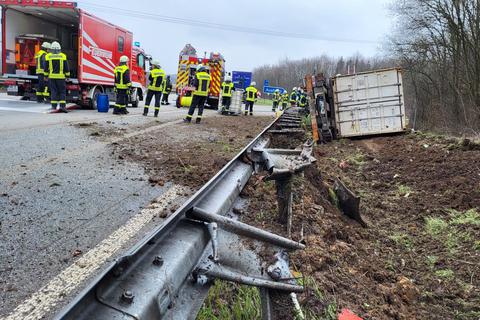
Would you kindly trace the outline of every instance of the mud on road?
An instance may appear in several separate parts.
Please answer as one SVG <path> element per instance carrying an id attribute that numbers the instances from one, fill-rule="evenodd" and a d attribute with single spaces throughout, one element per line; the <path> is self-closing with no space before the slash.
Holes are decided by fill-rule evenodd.
<path id="1" fill-rule="evenodd" d="M 307 248 L 291 255 L 292 268 L 303 275 L 307 291 L 298 297 L 308 319 L 334 319 L 344 307 L 367 319 L 479 319 L 480 312 L 480 151 L 477 145 L 468 142 L 418 134 L 407 134 L 398 136 L 380 137 L 361 140 L 342 140 L 316 147 L 315 153 L 318 163 L 295 180 L 292 238 L 306 242 Z M 251 180 L 243 195 L 250 200 L 250 205 L 242 220 L 286 236 L 285 227 L 276 222 L 275 184 Z M 342 214 L 335 204 L 333 185 L 337 176 L 361 198 L 360 210 L 367 224 L 366 228 Z"/>

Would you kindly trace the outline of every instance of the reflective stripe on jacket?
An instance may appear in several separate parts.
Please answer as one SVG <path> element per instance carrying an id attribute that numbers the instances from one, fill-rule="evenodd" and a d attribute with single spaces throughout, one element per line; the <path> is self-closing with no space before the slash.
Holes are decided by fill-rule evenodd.
<path id="1" fill-rule="evenodd" d="M 45 74 L 45 58 L 47 54 L 47 52 L 41 49 L 36 53 L 35 57 L 36 63 L 36 74 Z"/>
<path id="2" fill-rule="evenodd" d="M 148 88 L 149 90 L 158 91 L 163 91 L 163 90 L 165 83 L 165 74 L 164 70 L 157 68 L 155 68 L 150 71 L 149 79 L 150 81 Z"/>
<path id="3" fill-rule="evenodd" d="M 246 101 L 253 102 L 254 102 L 257 96 L 258 91 L 255 87 L 251 86 L 250 86 L 246 88 Z"/>
<path id="4" fill-rule="evenodd" d="M 48 53 L 45 58 L 46 62 L 45 64 L 46 68 L 45 73 L 50 79 L 64 79 L 70 76 L 70 72 L 66 55 L 60 52 L 61 53 Z"/>
<path id="5" fill-rule="evenodd" d="M 114 71 L 115 79 L 115 87 L 118 89 L 127 89 L 132 86 L 131 85 L 129 69 L 127 65 L 120 65 L 116 67 L 115 67 Z"/>
<path id="6" fill-rule="evenodd" d="M 234 87 L 234 84 L 232 82 L 226 83 L 228 82 L 223 82 L 222 85 L 222 96 L 225 97 L 231 97 L 232 95 L 232 91 Z"/>
<path id="7" fill-rule="evenodd" d="M 209 89 L 211 80 L 211 76 L 206 72 L 202 71 L 204 72 L 197 72 L 196 74 L 196 78 L 198 82 L 198 84 L 196 90 L 194 91 L 194 95 L 201 96 L 208 96 Z"/>

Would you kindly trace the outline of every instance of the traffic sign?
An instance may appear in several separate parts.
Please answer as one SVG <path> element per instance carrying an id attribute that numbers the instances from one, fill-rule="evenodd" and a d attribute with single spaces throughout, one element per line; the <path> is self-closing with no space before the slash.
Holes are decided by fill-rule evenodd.
<path id="1" fill-rule="evenodd" d="M 285 89 L 281 87 L 265 86 L 263 88 L 263 92 L 267 94 L 272 94 L 278 89 L 282 94 L 286 92 L 286 90 Z"/>
<path id="2" fill-rule="evenodd" d="M 269 80 L 264 80 L 264 82 L 263 86 L 265 87 L 269 86 Z"/>

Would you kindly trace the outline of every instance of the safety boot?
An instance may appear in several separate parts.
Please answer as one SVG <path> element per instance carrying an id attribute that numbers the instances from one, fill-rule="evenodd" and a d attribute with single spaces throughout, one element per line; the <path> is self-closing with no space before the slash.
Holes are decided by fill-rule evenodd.
<path id="1" fill-rule="evenodd" d="M 199 124 L 201 122 L 201 118 L 197 117 L 195 121 L 196 124 Z"/>
<path id="2" fill-rule="evenodd" d="M 158 117 L 159 111 L 160 110 L 155 110 L 154 115 L 154 117 Z"/>
<path id="3" fill-rule="evenodd" d="M 191 118 L 187 118 L 189 117 L 183 119 L 184 124 L 185 123 L 191 123 Z"/>
<path id="4" fill-rule="evenodd" d="M 120 115 L 121 114 L 120 109 L 119 107 L 115 106 L 114 109 L 113 114 L 116 115 Z"/>
<path id="5" fill-rule="evenodd" d="M 143 116 L 147 116 L 148 114 L 149 108 L 145 107 L 144 108 Z"/>
<path id="6" fill-rule="evenodd" d="M 59 110 L 60 110 L 60 112 L 64 113 L 68 113 L 67 108 L 66 110 L 65 106 L 61 106 Z"/>

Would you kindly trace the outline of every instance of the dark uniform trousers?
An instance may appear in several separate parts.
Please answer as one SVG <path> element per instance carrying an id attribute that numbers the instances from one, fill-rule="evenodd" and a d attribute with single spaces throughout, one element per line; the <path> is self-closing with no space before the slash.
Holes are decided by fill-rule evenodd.
<path id="1" fill-rule="evenodd" d="M 160 105 L 162 93 L 162 91 L 156 91 L 149 89 L 148 89 L 147 93 L 145 106 L 148 107 L 150 106 L 151 101 L 154 96 L 155 98 L 155 110 L 159 110 L 160 109 Z"/>
<path id="2" fill-rule="evenodd" d="M 37 100 L 38 102 L 42 102 L 44 99 L 44 93 L 46 88 L 46 84 L 45 77 L 43 74 L 39 74 L 37 75 L 38 79 L 38 87 L 36 92 Z"/>
<path id="3" fill-rule="evenodd" d="M 127 89 L 116 89 L 116 105 L 120 108 L 125 108 L 127 104 Z"/>
<path id="4" fill-rule="evenodd" d="M 226 109 L 227 110 L 228 110 L 231 104 L 231 97 L 222 97 L 222 104 Z"/>
<path id="5" fill-rule="evenodd" d="M 273 101 L 272 110 L 273 111 L 275 111 L 279 104 L 279 102 L 277 101 Z"/>
<path id="6" fill-rule="evenodd" d="M 254 101 L 246 101 L 245 104 L 245 115 L 249 114 L 248 113 L 249 110 L 251 116 L 252 114 L 253 116 L 253 109 Z"/>
<path id="7" fill-rule="evenodd" d="M 162 99 L 162 104 L 166 104 L 164 105 L 168 104 L 168 98 L 170 93 L 168 92 L 164 93 L 163 92 Z"/>
<path id="8" fill-rule="evenodd" d="M 66 105 L 66 84 L 65 79 L 50 79 L 49 81 L 49 85 L 51 93 L 51 102 L 52 108 L 56 108 L 58 103 L 60 106 L 60 108 L 64 109 Z"/>
<path id="9" fill-rule="evenodd" d="M 207 96 L 204 96 L 194 95 L 188 112 L 187 119 L 191 120 L 191 119 L 193 116 L 195 110 L 198 106 L 198 118 L 201 118 L 203 113 L 205 102 L 206 104 Z"/>

